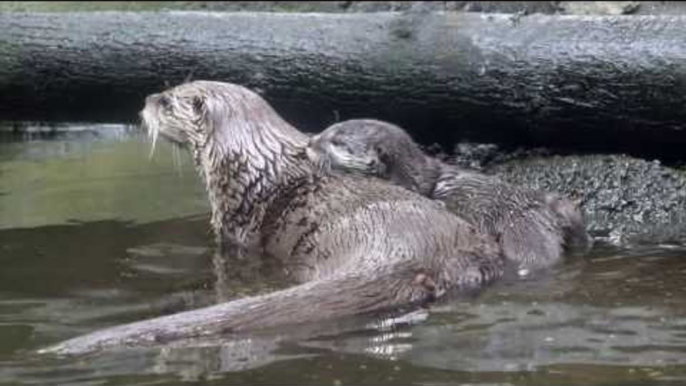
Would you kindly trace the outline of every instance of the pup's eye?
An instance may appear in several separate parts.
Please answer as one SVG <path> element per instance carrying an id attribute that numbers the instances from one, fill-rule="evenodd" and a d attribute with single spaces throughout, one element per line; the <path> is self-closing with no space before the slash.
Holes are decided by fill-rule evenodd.
<path id="1" fill-rule="evenodd" d="M 332 145 L 344 149 L 348 149 L 348 146 L 346 142 L 338 138 L 333 138 L 331 141 Z"/>

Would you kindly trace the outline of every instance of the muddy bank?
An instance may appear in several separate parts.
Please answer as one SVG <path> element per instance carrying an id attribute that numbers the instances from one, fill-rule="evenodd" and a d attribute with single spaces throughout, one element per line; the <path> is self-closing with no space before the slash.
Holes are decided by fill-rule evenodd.
<path id="1" fill-rule="evenodd" d="M 578 200 L 587 215 L 589 230 L 594 236 L 612 243 L 686 243 L 686 173 L 682 167 L 669 167 L 656 160 L 650 161 L 623 155 L 560 155 L 544 149 L 500 151 L 496 145 L 463 144 L 456 147 L 456 155 L 448 161 L 462 166 L 476 168 L 488 173 L 497 175 L 514 184 L 563 193 Z"/>

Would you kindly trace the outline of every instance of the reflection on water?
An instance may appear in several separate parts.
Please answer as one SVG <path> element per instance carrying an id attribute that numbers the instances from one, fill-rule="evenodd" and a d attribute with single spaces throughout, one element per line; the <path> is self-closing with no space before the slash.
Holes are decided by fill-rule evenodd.
<path id="1" fill-rule="evenodd" d="M 76 135 L 67 138 L 33 141 L 7 141 L 0 143 L 0 374 L 0 385 L 171 384 L 200 381 L 204 384 L 473 384 L 526 385 L 685 384 L 686 374 L 686 247 L 642 246 L 624 250 L 598 245 L 589 257 L 574 259 L 553 271 L 533 278 L 504 280 L 479 294 L 447 301 L 431 309 L 386 319 L 361 317 L 312 326 L 298 326 L 255 334 L 176 343 L 165 347 L 108 352 L 81 358 L 57 358 L 34 355 L 34 349 L 104 327 L 215 303 L 212 245 L 204 191 L 186 154 L 176 163 L 171 147 L 161 142 L 152 160 L 148 160 L 149 144 L 140 136 L 122 129 L 118 135 L 99 137 Z M 260 276 L 230 283 L 236 296 L 267 290 L 277 285 Z"/>
<path id="2" fill-rule="evenodd" d="M 148 156 L 151 146 L 141 136 L 134 133 L 126 135 L 124 129 L 113 134 L 95 137 L 89 133 L 78 136 L 71 132 L 66 139 L 0 143 L 0 193 L 3 201 L 0 207 L 0 228 L 18 228 L 54 224 L 62 224 L 72 221 L 82 222 L 109 219 L 148 221 L 182 217 L 187 215 L 206 212 L 208 207 L 202 186 L 199 182 L 189 156 L 184 153 L 181 160 L 174 159 L 172 146 L 164 144 L 157 149 L 151 160 Z M 114 130 L 110 127 L 104 127 L 101 131 Z"/>

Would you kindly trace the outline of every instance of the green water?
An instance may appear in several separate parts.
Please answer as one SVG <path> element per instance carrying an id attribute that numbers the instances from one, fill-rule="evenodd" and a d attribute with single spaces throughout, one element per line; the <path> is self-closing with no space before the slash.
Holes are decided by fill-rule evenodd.
<path id="1" fill-rule="evenodd" d="M 429 311 L 405 316 L 411 322 L 385 327 L 376 320 L 357 320 L 345 326 L 307 326 L 273 333 L 209 341 L 198 347 L 166 347 L 105 352 L 83 357 L 62 359 L 35 354 L 36 349 L 104 327 L 203 306 L 214 302 L 214 275 L 212 271 L 212 239 L 209 229 L 205 193 L 186 153 L 176 161 L 172 149 L 163 142 L 149 160 L 149 145 L 142 137 L 114 127 L 114 135 L 99 137 L 77 135 L 64 139 L 18 141 L 13 137 L 0 143 L 0 385 L 43 385 L 300 384 L 391 384 L 576 385 L 686 385 L 686 246 L 645 246 L 625 249 L 597 246 L 588 257 L 572 260 L 542 277 L 503 281 L 478 295 L 441 305 Z M 245 291 L 260 287 L 261 278 L 235 284 Z"/>

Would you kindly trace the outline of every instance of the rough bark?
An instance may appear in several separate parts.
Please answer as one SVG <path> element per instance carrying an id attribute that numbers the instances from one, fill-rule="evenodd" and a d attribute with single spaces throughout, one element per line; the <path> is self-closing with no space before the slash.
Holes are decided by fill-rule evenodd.
<path id="1" fill-rule="evenodd" d="M 188 77 L 230 81 L 259 90 L 289 120 L 305 130 L 317 131 L 338 119 L 369 116 L 394 122 L 408 128 L 420 142 L 450 143 L 462 139 L 571 147 L 580 150 L 626 151 L 663 157 L 680 157 L 686 141 L 686 40 L 683 33 L 685 16 L 563 16 L 535 15 L 520 17 L 496 14 L 418 12 L 356 14 L 193 13 L 189 12 L 143 13 L 95 12 L 87 13 L 0 13 L 0 119 L 134 121 L 146 95 Z"/>

